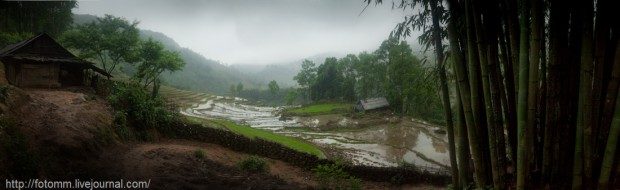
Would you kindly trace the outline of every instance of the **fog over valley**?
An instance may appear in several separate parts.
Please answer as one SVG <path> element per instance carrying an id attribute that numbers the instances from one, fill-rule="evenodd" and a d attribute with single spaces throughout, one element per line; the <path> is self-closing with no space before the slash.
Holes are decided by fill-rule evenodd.
<path id="1" fill-rule="evenodd" d="M 349 53 L 358 53 L 362 51 L 373 51 L 386 38 L 397 23 L 402 21 L 406 13 L 399 10 L 392 11 L 391 4 L 377 5 L 372 4 L 364 10 L 366 4 L 359 0 L 313 0 L 309 1 L 295 0 L 290 1 L 286 0 L 250 1 L 242 0 L 218 1 L 185 1 L 151 0 L 106 0 L 104 1 L 80 1 L 78 6 L 73 10 L 77 14 L 89 14 L 99 16 L 109 14 L 139 21 L 139 28 L 160 32 L 175 40 L 180 46 L 188 48 L 208 58 L 227 64 L 259 65 L 272 64 L 281 64 L 300 61 L 304 58 L 325 54 L 345 55 Z M 125 4 L 119 7 L 119 3 Z M 414 38 L 408 39 L 413 42 Z"/>

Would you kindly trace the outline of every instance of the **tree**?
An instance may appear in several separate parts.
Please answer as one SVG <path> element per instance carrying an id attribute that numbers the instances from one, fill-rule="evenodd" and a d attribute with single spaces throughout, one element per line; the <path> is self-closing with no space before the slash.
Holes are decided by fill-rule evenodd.
<path id="1" fill-rule="evenodd" d="M 138 21 L 129 22 L 123 18 L 111 16 L 106 14 L 104 18 L 97 18 L 97 21 L 86 24 L 76 26 L 62 35 L 61 41 L 66 47 L 76 49 L 80 57 L 88 59 L 96 60 L 103 68 L 106 72 L 110 73 L 114 72 L 117 66 L 122 63 L 134 63 L 140 60 L 137 54 L 140 47 L 139 32 L 137 28 Z"/>
<path id="2" fill-rule="evenodd" d="M 236 91 L 236 87 L 233 83 L 230 87 L 230 91 L 231 97 L 235 97 L 236 93 L 237 95 Z"/>
<path id="3" fill-rule="evenodd" d="M 77 1 L 0 1 L 0 23 L 1 33 L 23 34 L 33 34 L 45 32 L 54 37 L 56 37 L 68 29 L 73 22 L 72 13 L 72 9 L 77 6 Z"/>
<path id="4" fill-rule="evenodd" d="M 236 87 L 236 92 L 240 94 L 243 90 L 243 86 L 244 87 L 242 83 L 240 82 L 239 82 Z"/>
<path id="5" fill-rule="evenodd" d="M 356 92 L 359 98 L 364 99 L 372 97 L 384 96 L 385 87 L 384 86 L 386 67 L 379 62 L 377 58 L 376 54 L 372 53 L 363 52 L 358 55 L 358 62 L 354 65 L 357 75 L 357 79 L 355 84 Z"/>
<path id="6" fill-rule="evenodd" d="M 289 90 L 289 92 L 287 94 L 285 98 L 287 106 L 288 105 L 292 105 L 297 98 L 298 95 L 296 91 L 294 90 Z"/>
<path id="7" fill-rule="evenodd" d="M 270 81 L 268 85 L 269 89 L 270 93 L 275 96 L 278 92 L 280 89 L 276 81 L 275 80 L 271 80 L 273 81 Z"/>
<path id="8" fill-rule="evenodd" d="M 309 90 L 311 85 L 315 82 L 316 78 L 316 70 L 315 63 L 309 60 L 304 60 L 302 63 L 302 67 L 300 71 L 293 79 L 300 85 L 303 92 L 303 96 L 307 99 L 310 99 L 309 94 Z"/>
<path id="9" fill-rule="evenodd" d="M 311 96 L 313 100 L 335 100 L 341 97 L 341 90 L 343 79 L 342 81 L 343 76 L 341 72 L 339 72 L 337 59 L 334 57 L 329 57 L 331 58 L 326 58 L 324 63 L 317 68 L 317 76 L 316 81 L 312 84 L 311 89 Z"/>
<path id="10" fill-rule="evenodd" d="M 136 75 L 135 73 L 134 78 L 138 80 L 143 87 L 145 88 L 160 80 L 159 79 L 161 73 L 168 71 L 169 72 L 174 72 L 179 70 L 183 67 L 185 63 L 180 57 L 179 52 L 171 52 L 164 49 L 162 44 L 149 38 L 149 39 L 141 43 L 140 49 L 138 54 L 141 60 L 138 65 Z M 157 85 L 153 85 L 153 94 L 156 94 Z"/>

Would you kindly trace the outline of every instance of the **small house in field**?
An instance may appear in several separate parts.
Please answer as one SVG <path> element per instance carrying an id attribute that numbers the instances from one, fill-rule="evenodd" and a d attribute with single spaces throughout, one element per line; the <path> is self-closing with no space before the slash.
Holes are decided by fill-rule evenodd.
<path id="1" fill-rule="evenodd" d="M 360 112 L 372 110 L 383 108 L 387 108 L 389 105 L 389 103 L 386 98 L 382 97 L 378 98 L 372 98 L 363 100 L 359 100 L 355 106 L 355 109 Z"/>
<path id="2" fill-rule="evenodd" d="M 43 33 L 32 38 L 0 49 L 0 62 L 4 67 L 4 77 L 8 83 L 18 87 L 56 88 L 70 86 L 79 86 L 87 84 L 88 76 L 97 75 L 111 76 L 109 73 L 97 67 L 92 63 L 78 58 L 63 47 L 47 34 Z"/>

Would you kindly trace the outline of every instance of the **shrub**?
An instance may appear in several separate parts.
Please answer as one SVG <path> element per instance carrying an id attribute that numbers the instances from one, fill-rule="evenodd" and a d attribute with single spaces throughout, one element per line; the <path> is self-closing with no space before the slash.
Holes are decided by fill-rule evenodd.
<path id="1" fill-rule="evenodd" d="M 249 156 L 249 157 L 240 162 L 238 165 L 242 170 L 244 170 L 252 172 L 260 172 L 258 173 L 266 172 L 267 170 L 267 165 L 266 161 L 258 157 L 254 156 Z"/>
<path id="2" fill-rule="evenodd" d="M 131 138 L 131 134 L 128 128 L 127 127 L 127 120 L 126 113 L 122 111 L 117 111 L 114 116 L 114 129 L 121 139 L 126 140 L 127 140 Z"/>
<path id="3" fill-rule="evenodd" d="M 16 125 L 14 120 L 0 115 L 0 136 L 3 132 L 7 135 L 2 137 L 0 140 L 4 146 L 4 149 L 10 161 L 9 164 L 9 169 L 8 173 L 15 177 L 22 179 L 36 177 L 39 170 L 39 160 L 37 155 L 32 153 L 28 148 L 27 144 L 27 140 L 25 136 L 20 132 Z"/>
<path id="4" fill-rule="evenodd" d="M 198 149 L 194 151 L 194 156 L 199 159 L 203 159 L 205 157 L 205 153 L 204 150 L 200 149 Z"/>
<path id="5" fill-rule="evenodd" d="M 313 170 L 319 181 L 320 188 L 335 189 L 361 189 L 361 180 L 355 177 L 350 175 L 343 170 L 343 166 L 338 163 L 333 164 L 325 164 L 319 165 L 315 168 Z"/>
<path id="6" fill-rule="evenodd" d="M 5 102 L 8 95 L 8 91 L 9 87 L 5 85 L 1 86 L 0 87 L 0 100 L 1 102 Z"/>
<path id="7" fill-rule="evenodd" d="M 178 114 L 174 111 L 167 109 L 164 100 L 160 97 L 151 97 L 149 93 L 139 85 L 130 83 L 115 83 L 112 87 L 112 91 L 109 100 L 112 106 L 116 111 L 123 112 L 125 115 L 126 121 L 128 125 L 142 131 L 153 128 L 162 131 L 166 131 L 168 126 L 170 126 L 174 120 L 178 118 Z M 122 118 L 119 118 L 118 122 L 122 122 Z"/>

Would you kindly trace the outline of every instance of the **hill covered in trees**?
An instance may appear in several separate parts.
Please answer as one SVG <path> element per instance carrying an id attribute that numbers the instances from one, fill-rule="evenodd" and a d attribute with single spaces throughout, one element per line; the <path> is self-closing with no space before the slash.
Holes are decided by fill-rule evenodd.
<path id="1" fill-rule="evenodd" d="M 235 85 L 241 82 L 248 88 L 256 88 L 260 87 L 260 81 L 257 81 L 234 68 L 225 65 L 217 61 L 205 57 L 197 53 L 190 49 L 182 47 L 174 40 L 162 33 L 148 30 L 140 29 L 139 33 L 141 38 L 146 39 L 151 38 L 162 43 L 167 50 L 179 52 L 180 56 L 186 63 L 184 69 L 173 73 L 163 73 L 162 76 L 164 83 L 176 87 L 189 90 L 210 92 L 218 94 L 223 94 L 228 93 L 229 85 Z M 73 16 L 74 24 L 80 24 L 89 23 L 95 21 L 97 17 L 92 15 L 76 14 Z M 127 73 L 133 73 L 135 69 L 129 65 L 125 65 L 121 70 Z"/>

